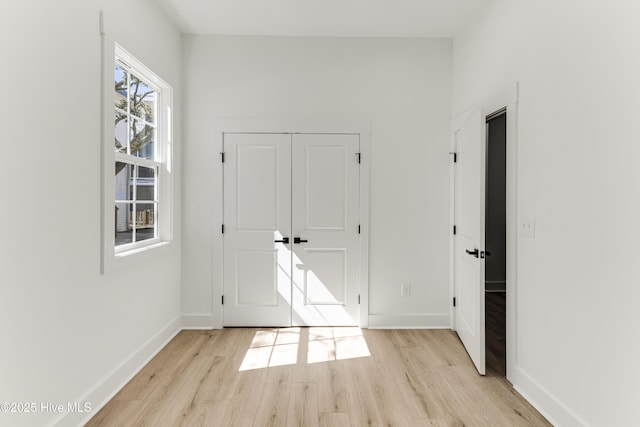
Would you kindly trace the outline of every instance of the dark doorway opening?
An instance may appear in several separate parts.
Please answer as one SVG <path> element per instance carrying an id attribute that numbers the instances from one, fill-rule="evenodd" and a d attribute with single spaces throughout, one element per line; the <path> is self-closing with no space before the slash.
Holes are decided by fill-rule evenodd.
<path id="1" fill-rule="evenodd" d="M 487 116 L 486 120 L 487 134 L 486 170 L 485 241 L 486 252 L 485 271 L 485 302 L 486 364 L 487 374 L 506 376 L 506 370 L 506 134 L 507 112 L 505 108 Z"/>

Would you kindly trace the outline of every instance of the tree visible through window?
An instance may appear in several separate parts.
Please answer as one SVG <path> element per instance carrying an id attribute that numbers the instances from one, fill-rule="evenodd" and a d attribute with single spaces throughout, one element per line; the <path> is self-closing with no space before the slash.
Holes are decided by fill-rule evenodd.
<path id="1" fill-rule="evenodd" d="M 133 70 L 122 62 L 116 61 L 114 72 L 115 125 L 115 247 L 152 240 L 158 238 L 158 173 L 160 165 L 157 151 L 157 103 L 159 91 L 141 77 L 142 71 Z"/>

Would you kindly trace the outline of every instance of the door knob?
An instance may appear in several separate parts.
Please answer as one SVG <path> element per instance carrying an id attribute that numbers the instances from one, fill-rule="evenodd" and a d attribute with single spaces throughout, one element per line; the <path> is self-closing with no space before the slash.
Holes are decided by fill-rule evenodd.
<path id="1" fill-rule="evenodd" d="M 473 249 L 475 250 L 471 251 L 467 249 L 466 252 L 467 254 L 472 255 L 477 258 L 479 257 L 479 253 L 478 249 Z"/>
<path id="2" fill-rule="evenodd" d="M 294 237 L 294 244 L 296 244 L 305 243 L 309 241 L 307 240 L 302 239 L 299 237 Z"/>
<path id="3" fill-rule="evenodd" d="M 289 241 L 289 237 L 284 237 L 280 240 L 274 240 L 274 242 L 279 243 L 289 244 L 290 243 Z"/>

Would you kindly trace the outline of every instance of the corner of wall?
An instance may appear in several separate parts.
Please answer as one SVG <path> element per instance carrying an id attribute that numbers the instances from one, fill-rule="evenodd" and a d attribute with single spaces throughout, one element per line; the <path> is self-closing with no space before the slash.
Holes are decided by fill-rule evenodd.
<path id="1" fill-rule="evenodd" d="M 56 427 L 60 427 L 84 425 L 90 419 L 98 413 L 100 409 L 104 406 L 166 345 L 181 331 L 181 318 L 177 317 L 166 325 L 154 336 L 136 350 L 131 355 L 104 378 L 97 383 L 93 388 L 75 402 L 101 402 L 91 407 L 90 413 L 82 412 L 68 412 L 52 424 Z"/>
<path id="2" fill-rule="evenodd" d="M 202 330 L 219 329 L 222 327 L 216 324 L 215 316 L 212 314 L 182 314 L 182 329 L 187 330 Z"/>
<path id="3" fill-rule="evenodd" d="M 559 399 L 537 382 L 529 375 L 520 368 L 516 367 L 515 372 L 509 375 L 509 379 L 512 383 L 514 388 L 551 423 L 556 426 L 569 427 L 587 427 L 590 425 L 583 420 L 576 414 L 564 405 Z"/>

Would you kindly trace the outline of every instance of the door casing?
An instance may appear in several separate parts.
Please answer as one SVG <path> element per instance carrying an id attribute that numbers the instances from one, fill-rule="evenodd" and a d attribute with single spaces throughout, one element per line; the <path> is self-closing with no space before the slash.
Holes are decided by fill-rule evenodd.
<path id="1" fill-rule="evenodd" d="M 212 315 L 210 316 L 211 328 L 218 329 L 223 327 L 223 259 L 224 254 L 221 227 L 223 223 L 223 168 L 220 154 L 223 150 L 223 138 L 225 133 L 289 133 L 330 134 L 334 133 L 359 135 L 361 158 L 359 184 L 360 227 L 359 258 L 360 317 L 359 326 L 364 328 L 368 327 L 369 312 L 368 308 L 369 292 L 369 165 L 369 146 L 370 122 L 365 120 L 278 119 L 248 118 L 227 119 L 214 119 L 212 138 L 214 155 L 210 162 L 212 166 L 210 179 L 215 183 L 212 187 L 213 199 L 218 202 L 212 209 L 212 219 L 216 231 L 212 237 L 213 254 L 212 267 Z"/>

